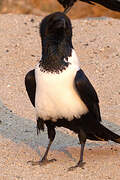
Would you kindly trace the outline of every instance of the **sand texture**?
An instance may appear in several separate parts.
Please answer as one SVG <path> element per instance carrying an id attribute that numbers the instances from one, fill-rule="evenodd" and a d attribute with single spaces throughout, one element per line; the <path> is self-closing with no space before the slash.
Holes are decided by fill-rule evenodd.
<path id="1" fill-rule="evenodd" d="M 76 170 L 69 172 L 67 171 L 69 167 L 75 165 L 79 158 L 79 152 L 80 150 L 77 136 L 71 132 L 62 128 L 57 128 L 57 134 L 49 154 L 49 158 L 56 158 L 57 161 L 42 167 L 38 166 L 33 166 L 26 161 L 34 160 L 38 160 L 42 157 L 48 142 L 46 131 L 38 136 L 36 134 L 36 129 L 35 112 L 28 98 L 25 90 L 24 81 L 25 74 L 30 70 L 33 69 L 40 59 L 41 53 L 41 42 L 39 34 L 39 24 L 42 18 L 40 17 L 29 15 L 0 15 L 0 122 L 0 180 L 81 180 L 120 180 L 120 145 L 113 143 L 87 141 L 84 159 L 86 163 L 84 169 L 77 168 Z M 87 18 L 89 19 L 74 20 L 72 21 L 73 29 L 73 45 L 80 60 L 82 68 L 94 86 L 99 96 L 102 119 L 106 126 L 120 135 L 120 20 L 109 18 Z"/>

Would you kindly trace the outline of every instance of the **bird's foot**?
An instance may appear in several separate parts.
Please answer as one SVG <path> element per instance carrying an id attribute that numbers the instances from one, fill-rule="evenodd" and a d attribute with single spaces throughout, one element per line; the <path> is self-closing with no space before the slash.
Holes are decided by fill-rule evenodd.
<path id="1" fill-rule="evenodd" d="M 68 169 L 68 171 L 72 171 L 77 168 L 80 167 L 78 168 L 84 169 L 84 165 L 87 163 L 83 162 L 81 162 L 81 161 L 76 164 L 78 165 L 73 166 Z"/>
<path id="2" fill-rule="evenodd" d="M 38 165 L 42 166 L 52 162 L 56 161 L 56 159 L 50 159 L 52 160 L 45 159 L 43 158 L 42 160 L 38 161 L 30 161 L 26 162 L 29 163 L 34 166 Z"/>

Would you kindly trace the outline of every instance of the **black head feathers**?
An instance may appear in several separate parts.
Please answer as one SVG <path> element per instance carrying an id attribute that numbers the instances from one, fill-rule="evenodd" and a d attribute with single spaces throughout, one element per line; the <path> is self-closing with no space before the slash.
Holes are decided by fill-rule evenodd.
<path id="1" fill-rule="evenodd" d="M 40 24 L 40 34 L 42 42 L 42 51 L 41 66 L 45 68 L 43 69 L 53 72 L 57 72 L 61 71 L 67 67 L 68 66 L 68 62 L 63 61 L 68 59 L 67 58 L 71 56 L 72 48 L 72 27 L 70 19 L 63 13 L 59 12 L 55 12 L 57 13 L 53 13 L 45 17 Z"/>
<path id="2" fill-rule="evenodd" d="M 60 40 L 66 36 L 67 39 L 71 39 L 72 37 L 72 27 L 70 19 L 63 13 L 59 12 L 55 12 L 55 13 L 49 15 L 44 18 L 40 24 L 40 32 L 41 38 L 45 40 L 46 38 L 49 39 L 49 38 L 51 39 L 53 38 L 55 40 Z"/>

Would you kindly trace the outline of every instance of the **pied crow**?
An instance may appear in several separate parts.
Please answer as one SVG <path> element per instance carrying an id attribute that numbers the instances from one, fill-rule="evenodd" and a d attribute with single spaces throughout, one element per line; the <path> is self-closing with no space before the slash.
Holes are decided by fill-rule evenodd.
<path id="1" fill-rule="evenodd" d="M 83 71 L 80 67 L 80 62 L 73 47 L 72 42 L 72 27 L 70 19 L 63 13 L 59 12 L 56 12 L 45 17 L 40 24 L 40 33 L 42 44 L 42 56 L 39 62 L 34 69 L 28 72 L 25 78 L 25 84 L 27 92 L 31 102 L 35 108 L 36 112 L 37 124 L 37 135 L 41 130 L 44 131 L 44 126 L 47 127 L 49 142 L 48 146 L 44 155 L 42 159 L 38 162 L 32 162 L 32 164 L 46 164 L 55 160 L 48 160 L 47 157 L 48 152 L 56 134 L 55 129 L 57 127 L 63 127 L 68 129 L 74 132 L 78 135 L 79 141 L 81 145 L 80 159 L 75 167 L 82 167 L 84 163 L 83 160 L 83 153 L 86 140 L 87 139 L 99 141 L 106 141 L 111 140 L 117 143 L 120 143 L 120 136 L 114 133 L 105 127 L 101 123 L 101 118 L 99 104 L 99 100 L 96 92 L 94 88 L 88 79 Z"/>
<path id="2" fill-rule="evenodd" d="M 115 11 L 120 12 L 120 0 L 79 0 L 85 2 L 92 5 L 95 5 L 95 3 L 99 4 L 111 10 Z M 64 12 L 67 13 L 71 8 L 77 0 L 58 0 L 59 3 L 65 8 Z"/>

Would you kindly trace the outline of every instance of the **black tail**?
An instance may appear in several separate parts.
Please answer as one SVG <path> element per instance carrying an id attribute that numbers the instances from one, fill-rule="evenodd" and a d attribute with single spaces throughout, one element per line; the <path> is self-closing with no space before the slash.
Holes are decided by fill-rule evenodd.
<path id="1" fill-rule="evenodd" d="M 99 123 L 97 123 L 97 125 L 95 129 L 93 131 L 92 136 L 90 135 L 88 135 L 88 138 L 91 139 L 103 141 L 107 141 L 110 140 L 120 144 L 120 136 L 108 129 L 101 124 Z"/>
<path id="2" fill-rule="evenodd" d="M 39 134 L 41 130 L 44 131 L 44 121 L 40 118 L 38 118 L 37 121 L 37 136 Z"/>

